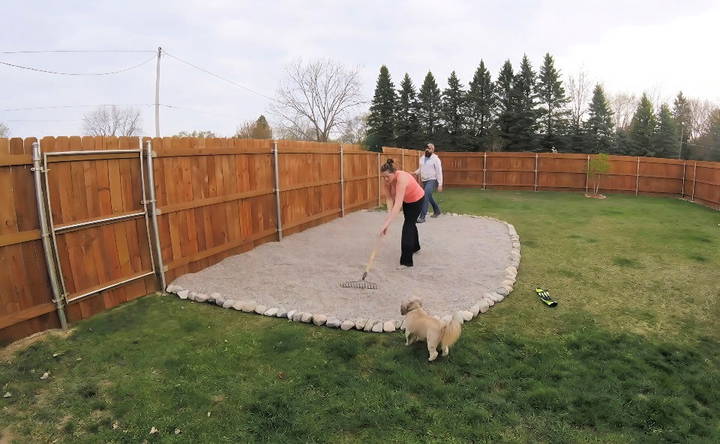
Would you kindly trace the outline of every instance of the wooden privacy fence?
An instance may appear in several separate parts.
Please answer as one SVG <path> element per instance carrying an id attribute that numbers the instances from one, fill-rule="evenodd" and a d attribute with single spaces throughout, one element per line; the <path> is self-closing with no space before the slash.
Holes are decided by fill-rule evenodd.
<path id="1" fill-rule="evenodd" d="M 165 138 L 144 139 L 105 137 L 47 137 L 39 141 L 37 166 L 33 166 L 33 139 L 0 139 L 0 344 L 49 328 L 59 327 L 65 321 L 74 322 L 159 289 L 181 274 L 198 271 L 227 257 L 355 211 L 377 205 L 379 193 L 378 153 L 367 152 L 355 145 L 263 140 Z"/>
<path id="2" fill-rule="evenodd" d="M 586 154 L 535 153 L 521 152 L 483 152 L 477 153 L 441 151 L 437 153 L 442 161 L 445 186 L 451 187 L 479 187 L 485 189 L 509 189 L 543 191 L 587 191 L 592 188 L 593 180 L 586 172 L 591 156 Z M 712 208 L 720 208 L 720 163 L 686 160 L 624 156 L 609 156 L 610 170 L 600 176 L 600 190 L 605 192 L 671 196 L 686 198 Z M 392 158 L 407 171 L 414 171 L 418 166 L 419 151 L 384 147 L 382 159 Z"/>
<path id="3" fill-rule="evenodd" d="M 419 151 L 385 147 L 382 153 L 368 152 L 353 144 L 231 139 L 81 137 L 42 138 L 33 157 L 34 139 L 0 139 L 0 344 L 67 322 L 74 322 L 159 289 L 182 274 L 200 270 L 230 256 L 361 209 L 381 204 L 380 164 L 393 157 L 398 168 L 413 172 L 418 166 Z M 592 184 L 587 174 L 588 155 L 573 154 L 495 153 L 441 153 L 446 186 L 542 190 L 587 191 Z M 611 170 L 601 178 L 601 191 L 687 197 L 710 207 L 720 207 L 720 163 L 610 156 Z"/>

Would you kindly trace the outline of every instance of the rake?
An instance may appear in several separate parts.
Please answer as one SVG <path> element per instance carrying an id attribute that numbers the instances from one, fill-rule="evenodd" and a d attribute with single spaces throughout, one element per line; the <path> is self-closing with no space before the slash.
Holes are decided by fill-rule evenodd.
<path id="1" fill-rule="evenodd" d="M 374 260 L 380 243 L 381 237 L 379 236 L 376 241 L 368 262 L 365 271 L 362 276 L 360 280 L 352 281 L 348 281 L 340 283 L 341 288 L 346 288 L 369 289 L 374 290 L 378 288 L 377 284 L 369 281 L 365 280 Z"/>

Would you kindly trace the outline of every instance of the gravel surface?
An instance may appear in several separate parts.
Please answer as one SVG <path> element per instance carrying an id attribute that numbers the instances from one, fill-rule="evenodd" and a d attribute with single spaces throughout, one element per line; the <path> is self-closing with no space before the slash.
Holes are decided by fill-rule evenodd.
<path id="1" fill-rule="evenodd" d="M 338 286 L 341 282 L 360 279 L 386 213 L 374 211 L 361 211 L 288 237 L 279 242 L 266 243 L 248 252 L 228 258 L 199 272 L 184 275 L 173 281 L 173 286 L 208 295 L 219 292 L 223 299 L 275 308 L 282 312 L 294 311 L 325 316 L 329 319 L 350 320 L 367 319 L 388 321 L 401 318 L 399 308 L 402 300 L 419 297 L 428 312 L 441 318 L 460 310 L 471 310 L 486 292 L 493 292 L 507 279 L 505 270 L 512 264 L 512 242 L 508 225 L 501 221 L 480 217 L 445 215 L 418 225 L 422 250 L 414 257 L 414 268 L 399 269 L 400 239 L 403 218 L 401 214 L 391 227 L 389 235 L 380 242 L 380 248 L 367 280 L 378 284 L 378 290 L 345 289 Z"/>

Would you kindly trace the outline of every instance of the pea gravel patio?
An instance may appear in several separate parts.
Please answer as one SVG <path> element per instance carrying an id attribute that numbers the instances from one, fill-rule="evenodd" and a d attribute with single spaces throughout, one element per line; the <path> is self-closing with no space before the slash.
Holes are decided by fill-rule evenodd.
<path id="1" fill-rule="evenodd" d="M 420 298 L 429 313 L 443 319 L 460 310 L 466 322 L 504 299 L 512 290 L 520 260 L 519 238 L 513 226 L 497 219 L 476 216 L 445 214 L 438 218 L 428 218 L 426 223 L 418 225 L 422 250 L 414 257 L 414 268 L 398 269 L 402 215 L 393 224 L 387 237 L 382 240 L 374 265 L 366 279 L 379 285 L 377 290 L 346 289 L 339 286 L 341 282 L 360 279 L 372 248 L 374 239 L 387 213 L 376 211 L 361 211 L 285 238 L 280 242 L 266 243 L 248 252 L 228 258 L 199 272 L 186 274 L 176 279 L 166 290 L 184 299 L 213 303 L 222 307 L 331 327 L 378 332 L 391 332 L 401 327 L 400 303 L 411 298 Z"/>

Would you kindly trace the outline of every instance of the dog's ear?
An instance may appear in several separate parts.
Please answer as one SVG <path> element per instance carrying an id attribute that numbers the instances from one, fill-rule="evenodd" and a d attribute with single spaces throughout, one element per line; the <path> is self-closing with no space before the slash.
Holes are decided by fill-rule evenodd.
<path id="1" fill-rule="evenodd" d="M 412 311 L 421 307 L 422 307 L 422 302 L 418 299 L 414 299 L 403 303 L 401 307 L 401 314 L 404 315 L 411 311 Z"/>

